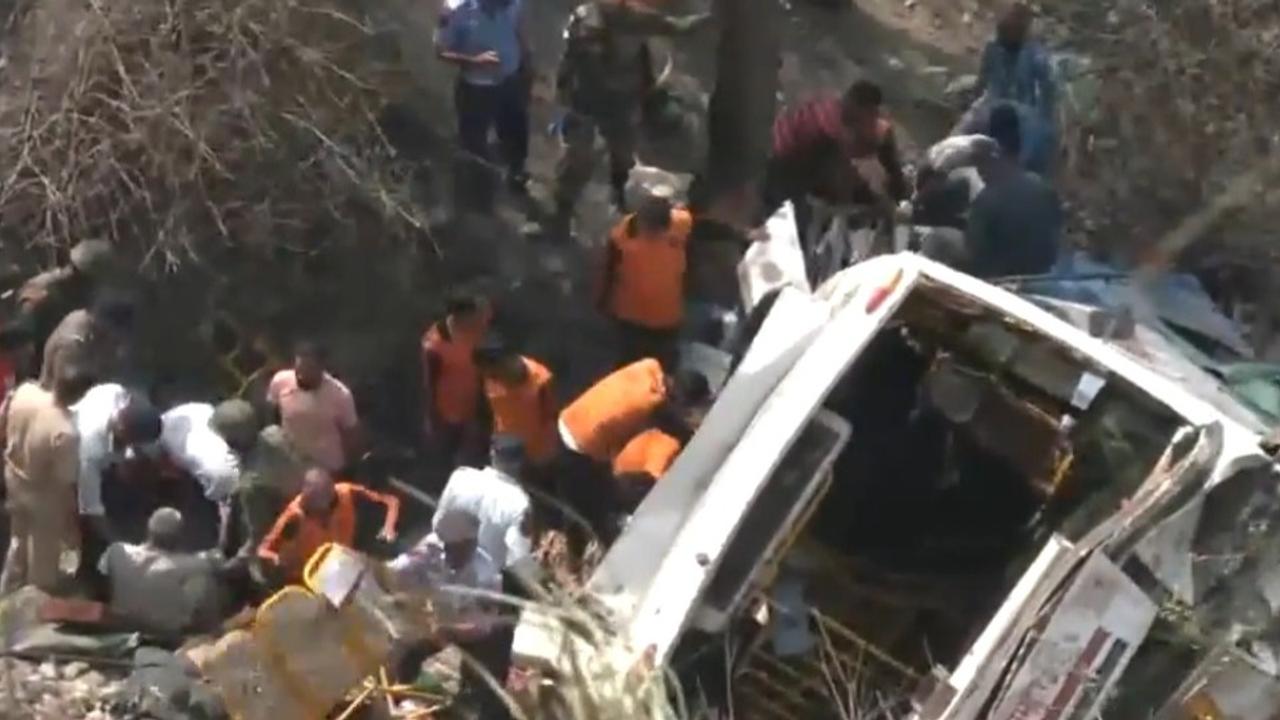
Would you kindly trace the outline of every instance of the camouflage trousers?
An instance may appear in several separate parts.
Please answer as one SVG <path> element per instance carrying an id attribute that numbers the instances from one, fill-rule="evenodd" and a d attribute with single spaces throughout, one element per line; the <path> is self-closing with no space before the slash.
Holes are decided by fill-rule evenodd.
<path id="1" fill-rule="evenodd" d="M 565 120 L 562 132 L 564 150 L 558 166 L 556 199 L 559 207 L 565 210 L 571 209 L 594 174 L 598 159 L 596 148 L 597 136 L 603 139 L 609 160 L 610 182 L 616 200 L 620 200 L 633 164 L 639 133 L 640 107 L 636 105 L 632 107 L 623 106 L 607 113 L 583 114 L 571 111 Z"/>

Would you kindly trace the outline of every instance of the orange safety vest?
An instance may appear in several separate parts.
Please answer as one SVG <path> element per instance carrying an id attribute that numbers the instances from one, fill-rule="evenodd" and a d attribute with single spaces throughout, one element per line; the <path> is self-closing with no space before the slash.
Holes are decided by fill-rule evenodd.
<path id="1" fill-rule="evenodd" d="M 453 335 L 447 338 L 442 331 L 444 321 L 431 324 L 422 341 L 424 368 L 428 354 L 434 354 L 439 358 L 438 375 L 435 380 L 434 395 L 435 409 L 444 421 L 453 424 L 465 423 L 474 419 L 477 408 L 477 400 L 480 389 L 480 375 L 474 364 L 473 353 L 482 338 L 482 332 L 473 336 Z"/>
<path id="2" fill-rule="evenodd" d="M 629 441 L 613 462 L 613 472 L 615 476 L 634 474 L 645 474 L 655 481 L 664 474 L 674 461 L 681 449 L 681 444 L 678 439 L 656 428 L 651 428 L 639 434 Z"/>
<path id="3" fill-rule="evenodd" d="M 276 553 L 279 557 L 280 566 L 288 579 L 293 580 L 300 578 L 305 564 L 322 545 L 332 542 L 349 547 L 354 542 L 356 526 L 355 503 L 355 487 L 348 483 L 336 483 L 335 488 L 335 504 L 329 516 L 322 521 L 308 516 L 302 509 L 300 496 L 289 503 L 260 545 L 259 549 Z M 293 524 L 296 528 L 291 538 L 282 538 L 285 529 Z"/>
<path id="4" fill-rule="evenodd" d="M 535 464 L 543 464 L 554 456 L 556 448 L 555 415 L 542 405 L 549 392 L 553 376 L 545 366 L 527 357 L 521 357 L 522 361 L 529 372 L 524 384 L 513 387 L 491 379 L 485 379 L 484 388 L 493 416 L 494 432 L 518 436 L 524 444 L 526 457 Z"/>
<path id="5" fill-rule="evenodd" d="M 612 315 L 620 320 L 656 330 L 672 329 L 678 326 L 683 318 L 684 302 L 684 279 L 686 268 L 686 249 L 693 222 L 691 214 L 683 208 L 674 208 L 668 229 L 658 236 L 629 233 L 635 216 L 630 214 L 616 225 L 610 234 L 610 243 L 616 259 L 607 307 Z"/>
<path id="6" fill-rule="evenodd" d="M 603 378 L 564 409 L 559 420 L 576 445 L 579 452 L 601 462 L 610 462 L 623 448 L 649 421 L 652 414 L 666 399 L 666 391 L 663 370 L 658 360 L 647 358 L 628 365 Z"/>

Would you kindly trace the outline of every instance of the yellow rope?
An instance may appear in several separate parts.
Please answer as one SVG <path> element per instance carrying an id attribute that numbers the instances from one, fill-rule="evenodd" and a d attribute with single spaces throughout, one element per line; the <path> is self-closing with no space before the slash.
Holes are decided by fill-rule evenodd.
<path id="1" fill-rule="evenodd" d="M 1051 480 L 1050 491 L 1051 495 L 1056 494 L 1074 465 L 1075 453 L 1069 449 L 1064 454 L 1060 454 L 1055 465 L 1053 476 Z"/>
<path id="2" fill-rule="evenodd" d="M 361 692 L 337 717 L 335 720 L 346 720 L 352 716 L 361 706 L 367 698 L 375 692 L 379 688 L 375 685 L 367 685 Z"/>
<path id="3" fill-rule="evenodd" d="M 910 679 L 915 680 L 919 678 L 919 674 L 907 665 L 886 653 L 875 645 L 857 635 L 834 619 L 824 614 L 819 610 L 815 608 L 810 611 L 816 620 L 823 626 L 835 631 L 839 635 L 890 668 Z"/>
<path id="4" fill-rule="evenodd" d="M 235 345 L 231 350 L 217 358 L 217 362 L 221 370 L 230 377 L 230 385 L 235 388 L 230 396 L 242 399 L 251 385 L 272 367 L 276 367 L 281 364 L 280 359 L 269 353 L 264 353 L 264 360 L 259 366 L 247 372 L 242 372 L 237 363 L 245 348 L 244 332 L 225 316 L 223 320 L 235 335 Z"/>

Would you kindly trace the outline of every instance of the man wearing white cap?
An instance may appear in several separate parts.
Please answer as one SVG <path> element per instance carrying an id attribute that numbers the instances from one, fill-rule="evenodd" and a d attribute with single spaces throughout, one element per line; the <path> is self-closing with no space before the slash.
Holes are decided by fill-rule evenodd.
<path id="1" fill-rule="evenodd" d="M 456 510 L 464 511 L 479 519 L 478 544 L 501 572 L 521 575 L 531 560 L 531 550 L 534 522 L 529 496 L 519 482 L 524 462 L 524 445 L 515 435 L 499 434 L 493 437 L 490 453 L 490 465 L 482 470 L 463 466 L 454 471 L 442 492 L 433 522 L 436 532 L 440 531 L 439 524 L 447 513 Z M 510 592 L 515 589 L 508 583 L 505 588 Z"/>
<path id="2" fill-rule="evenodd" d="M 435 605 L 443 625 L 450 627 L 465 626 L 463 634 L 478 630 L 490 620 L 491 612 L 476 612 L 481 604 L 478 597 L 464 590 L 468 589 L 495 592 L 501 591 L 501 573 L 489 555 L 478 543 L 481 521 L 467 510 L 455 509 L 440 514 L 435 521 L 433 531 L 409 550 L 389 562 L 388 566 L 398 588 L 408 592 L 429 591 L 437 596 Z"/>
<path id="3" fill-rule="evenodd" d="M 918 169 L 916 180 L 916 193 L 911 202 L 912 210 L 911 220 L 917 239 L 914 249 L 927 257 L 955 267 L 965 267 L 969 258 L 964 235 L 971 205 L 983 188 L 983 181 L 976 167 L 1000 155 L 999 145 L 991 138 L 981 135 L 966 135 L 947 138 L 928 149 L 926 162 Z"/>
<path id="4" fill-rule="evenodd" d="M 412 549 L 388 563 L 395 587 L 402 592 L 425 592 L 431 596 L 439 624 L 439 641 L 458 645 L 501 687 L 510 667 L 513 626 L 503 620 L 494 602 L 485 598 L 484 593 L 500 593 L 502 586 L 501 571 L 478 542 L 483 522 L 474 514 L 464 509 L 449 509 L 437 514 L 433 531 Z M 494 692 L 488 680 L 478 674 L 471 663 L 463 663 L 460 697 L 469 698 L 479 707 L 478 717 L 486 720 L 510 717 L 504 701 Z M 412 682 L 420 672 L 423 661 L 440 648 L 436 642 L 429 641 L 405 649 L 396 674 L 403 682 Z"/>

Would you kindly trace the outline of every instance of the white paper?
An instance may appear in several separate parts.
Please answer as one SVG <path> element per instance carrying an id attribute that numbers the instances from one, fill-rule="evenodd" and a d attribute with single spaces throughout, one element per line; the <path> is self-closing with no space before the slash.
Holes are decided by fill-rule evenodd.
<path id="1" fill-rule="evenodd" d="M 327 556 L 317 571 L 315 584 L 318 592 L 335 608 L 340 608 L 347 600 L 360 581 L 366 568 L 359 556 L 336 547 Z"/>

